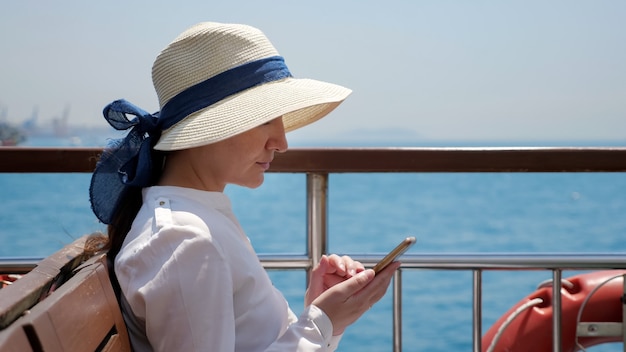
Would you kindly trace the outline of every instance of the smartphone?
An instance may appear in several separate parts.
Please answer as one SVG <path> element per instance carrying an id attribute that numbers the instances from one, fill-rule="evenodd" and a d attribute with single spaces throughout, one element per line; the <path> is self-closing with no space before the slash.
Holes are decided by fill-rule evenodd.
<path id="1" fill-rule="evenodd" d="M 416 242 L 416 237 L 407 237 L 396 247 L 391 251 L 379 262 L 375 265 L 373 269 L 375 271 L 376 275 L 401 255 L 410 247 Z"/>

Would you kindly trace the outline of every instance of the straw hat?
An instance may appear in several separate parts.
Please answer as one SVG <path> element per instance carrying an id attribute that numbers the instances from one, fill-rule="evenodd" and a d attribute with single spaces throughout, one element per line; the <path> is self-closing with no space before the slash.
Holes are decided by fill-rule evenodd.
<path id="1" fill-rule="evenodd" d="M 244 25 L 205 22 L 198 24 L 181 34 L 158 55 L 152 70 L 153 82 L 160 102 L 160 111 L 152 114 L 123 99 L 108 104 L 103 111 L 104 118 L 117 130 L 130 130 L 125 138 L 113 141 L 104 151 L 93 173 L 90 186 L 90 202 L 95 215 L 104 223 L 110 224 L 130 188 L 151 186 L 158 180 L 160 169 L 152 166 L 162 164 L 163 155 L 151 149 L 168 151 L 192 148 L 217 142 L 246 131 L 281 116 L 287 132 L 318 120 L 333 110 L 352 92 L 348 89 L 337 85 L 309 79 L 294 79 L 282 58 L 268 40 L 258 29 Z"/>
<path id="2" fill-rule="evenodd" d="M 260 30 L 246 25 L 205 22 L 196 25 L 182 33 L 159 54 L 154 63 L 152 70 L 153 83 L 158 96 L 162 114 L 176 98 L 187 114 L 172 126 L 164 130 L 154 149 L 166 151 L 184 149 L 210 144 L 244 132 L 282 115 L 286 132 L 305 126 L 323 117 L 333 110 L 352 92 L 341 86 L 315 80 L 293 78 L 284 65 L 285 74 L 267 80 L 253 81 L 264 74 L 255 68 L 254 64 L 275 58 L 282 60 L 275 48 Z M 236 86 L 241 74 L 236 70 L 252 65 L 251 83 L 242 90 L 235 88 L 234 93 L 223 97 L 219 96 L 222 83 Z M 195 90 L 196 97 L 191 99 L 202 99 L 202 95 L 212 95 L 218 91 L 218 100 L 198 110 L 188 109 L 182 101 L 189 101 L 189 90 Z M 210 89 L 201 88 L 208 81 L 214 81 L 209 84 Z"/>

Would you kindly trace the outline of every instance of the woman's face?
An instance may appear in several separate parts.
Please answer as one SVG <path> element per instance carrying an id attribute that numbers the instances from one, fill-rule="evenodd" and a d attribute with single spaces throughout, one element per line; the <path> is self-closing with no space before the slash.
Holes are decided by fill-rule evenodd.
<path id="1" fill-rule="evenodd" d="M 264 172 L 269 168 L 275 152 L 285 152 L 288 146 L 281 116 L 264 124 L 245 132 L 216 143 L 177 152 L 169 157 L 161 184 L 177 185 L 211 191 L 223 191 L 227 184 L 234 184 L 251 188 L 256 188 L 264 182 Z"/>

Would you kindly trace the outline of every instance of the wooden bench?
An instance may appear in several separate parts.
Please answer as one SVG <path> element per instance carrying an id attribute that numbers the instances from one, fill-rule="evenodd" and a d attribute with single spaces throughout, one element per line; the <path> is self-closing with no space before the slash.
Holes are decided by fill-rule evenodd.
<path id="1" fill-rule="evenodd" d="M 85 250 L 85 243 L 89 240 L 89 236 L 84 236 L 39 263 L 33 270 L 5 288 L 0 289 L 0 351 L 36 351 L 131 351 L 128 334 L 108 274 L 105 254 L 96 254 Z"/>

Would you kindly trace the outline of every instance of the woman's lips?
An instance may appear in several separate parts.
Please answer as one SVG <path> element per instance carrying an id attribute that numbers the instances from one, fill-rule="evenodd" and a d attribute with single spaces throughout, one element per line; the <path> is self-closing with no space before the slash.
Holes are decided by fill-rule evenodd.
<path id="1" fill-rule="evenodd" d="M 257 164 L 261 166 L 264 170 L 268 170 L 270 166 L 270 162 L 257 162 Z"/>

